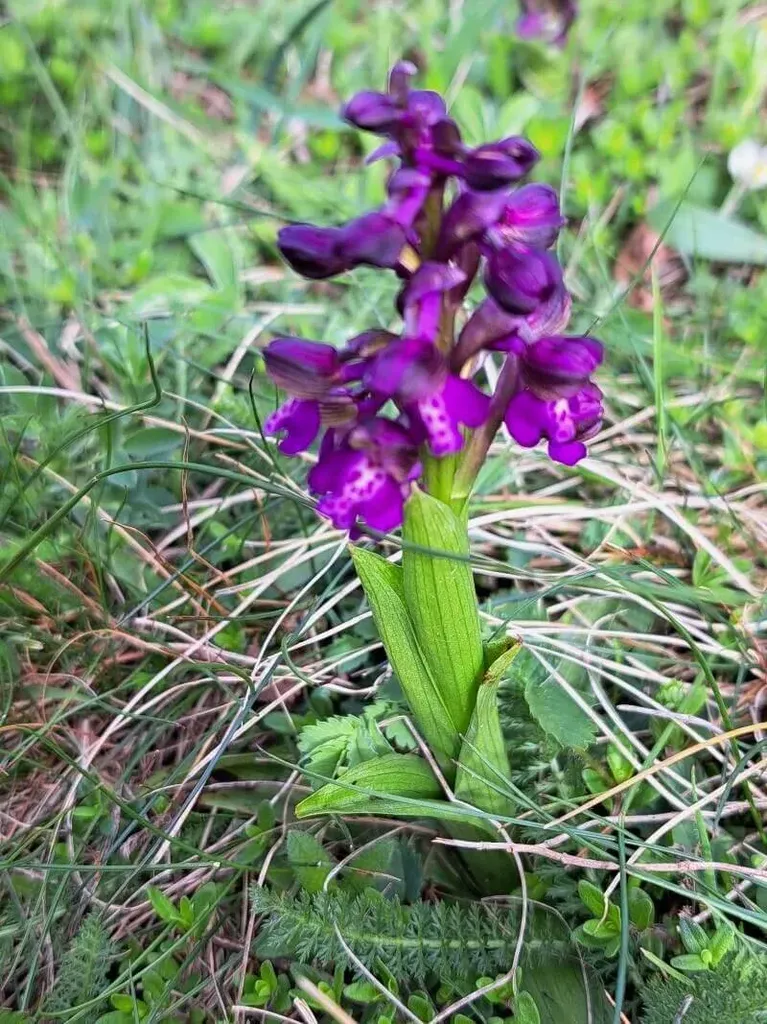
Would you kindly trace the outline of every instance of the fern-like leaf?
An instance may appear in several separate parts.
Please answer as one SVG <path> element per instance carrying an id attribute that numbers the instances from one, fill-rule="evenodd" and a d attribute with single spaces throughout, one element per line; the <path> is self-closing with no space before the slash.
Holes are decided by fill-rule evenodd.
<path id="1" fill-rule="evenodd" d="M 62 958 L 58 975 L 46 1007 L 47 1012 L 61 1014 L 93 999 L 101 993 L 105 986 L 111 950 L 111 941 L 101 921 L 94 915 L 85 918 Z M 98 1016 L 98 1007 L 93 1012 L 79 1019 L 82 1024 L 87 1024 Z"/>
<path id="2" fill-rule="evenodd" d="M 339 931 L 347 945 L 363 964 L 373 971 L 383 964 L 395 978 L 422 980 L 431 973 L 447 979 L 491 974 L 508 968 L 518 940 L 519 909 L 514 906 L 486 903 L 433 903 L 422 901 L 408 906 L 372 890 L 357 894 L 340 890 L 316 893 L 301 892 L 295 896 L 259 888 L 253 891 L 254 910 L 266 917 L 256 950 L 261 956 L 289 955 L 304 963 L 355 967 L 338 936 Z M 566 956 L 569 946 L 561 924 L 543 910 L 534 910 L 528 923 L 524 944 L 524 959 L 528 962 Z"/>

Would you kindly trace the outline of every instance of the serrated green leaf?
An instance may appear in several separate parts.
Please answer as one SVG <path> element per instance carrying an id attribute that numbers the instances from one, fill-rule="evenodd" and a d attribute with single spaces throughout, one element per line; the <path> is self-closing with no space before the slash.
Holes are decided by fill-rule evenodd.
<path id="1" fill-rule="evenodd" d="M 300 818 L 320 814 L 363 812 L 374 813 L 379 800 L 384 801 L 387 796 L 401 796 L 417 799 L 436 799 L 440 793 L 439 784 L 429 766 L 423 759 L 411 754 L 390 754 L 378 759 L 364 762 L 346 771 L 338 782 L 328 784 L 296 805 L 296 816 Z M 372 791 L 360 793 L 357 789 Z"/>
<path id="2" fill-rule="evenodd" d="M 663 201 L 648 212 L 648 222 L 658 232 L 666 230 L 664 241 L 684 255 L 730 263 L 767 264 L 767 236 L 755 231 L 742 222 L 718 211 L 687 202 L 677 205 L 670 201 Z"/>
<path id="3" fill-rule="evenodd" d="M 499 682 L 485 682 L 480 686 L 473 715 L 461 749 L 455 785 L 455 795 L 466 802 L 494 814 L 514 814 L 514 803 L 504 790 L 509 791 L 511 783 L 509 764 L 499 718 L 497 697 Z"/>
<path id="4" fill-rule="evenodd" d="M 586 749 L 593 743 L 596 734 L 595 725 L 580 707 L 561 686 L 556 678 L 548 675 L 545 668 L 523 647 L 519 655 L 512 664 L 508 674 L 516 679 L 524 688 L 524 694 L 531 714 L 541 728 L 565 748 Z"/>
<path id="5" fill-rule="evenodd" d="M 333 865 L 332 860 L 322 845 L 315 837 L 308 833 L 294 828 L 289 832 L 287 842 L 287 854 L 289 862 L 299 882 L 306 891 L 314 893 L 321 891 L 326 878 Z"/>
<path id="6" fill-rule="evenodd" d="M 403 535 L 406 544 L 414 546 L 403 551 L 403 574 L 405 601 L 420 645 L 426 656 L 436 682 L 459 732 L 464 733 L 469 726 L 484 665 L 478 608 L 472 573 L 468 562 L 469 548 L 466 528 L 446 504 L 416 489 L 406 505 Z M 415 550 L 419 548 L 435 552 L 444 552 L 444 556 Z"/>
<path id="7" fill-rule="evenodd" d="M 403 570 L 370 551 L 356 547 L 351 552 L 353 561 L 369 601 L 375 622 L 387 653 L 399 681 L 417 725 L 435 756 L 447 765 L 457 755 L 460 743 L 457 720 L 451 713 L 420 646 L 405 602 Z"/>

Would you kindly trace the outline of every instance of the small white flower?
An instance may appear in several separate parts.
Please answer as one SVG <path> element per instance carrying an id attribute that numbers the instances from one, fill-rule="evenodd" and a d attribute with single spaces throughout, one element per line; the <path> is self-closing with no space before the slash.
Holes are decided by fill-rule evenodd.
<path id="1" fill-rule="evenodd" d="M 767 146 L 762 146 L 752 139 L 745 139 L 732 150 L 728 157 L 728 169 L 733 180 L 749 190 L 757 190 L 767 187 Z"/>

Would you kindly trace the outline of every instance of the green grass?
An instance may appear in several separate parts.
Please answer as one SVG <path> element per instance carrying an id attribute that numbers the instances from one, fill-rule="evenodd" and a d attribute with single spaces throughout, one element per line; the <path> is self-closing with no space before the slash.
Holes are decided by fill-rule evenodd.
<path id="1" fill-rule="evenodd" d="M 647 3 L 587 0 L 563 54 L 514 39 L 515 10 L 496 0 L 229 4 L 191 0 L 14 0 L 0 27 L 0 925 L 0 1020 L 204 1021 L 232 1020 L 242 1004 L 294 1015 L 300 972 L 359 1020 L 383 1020 L 403 1014 L 323 964 L 297 969 L 290 950 L 262 950 L 250 886 L 321 888 L 329 870 L 349 892 L 372 885 L 412 903 L 422 892 L 464 895 L 446 835 L 433 844 L 433 820 L 295 824 L 290 809 L 314 782 L 296 770 L 300 728 L 383 701 L 383 735 L 402 746 L 411 741 L 342 537 L 314 517 L 305 490 L 306 462 L 281 459 L 260 430 L 277 397 L 262 373 L 261 347 L 278 331 L 336 342 L 389 319 L 395 284 L 370 271 L 319 286 L 296 279 L 278 260 L 273 236 L 284 219 L 338 221 L 381 199 L 386 168 L 361 164 L 373 143 L 344 128 L 336 113 L 341 97 L 380 85 L 393 58 L 415 56 L 426 87 L 444 90 L 469 142 L 524 131 L 543 152 L 540 177 L 560 186 L 570 224 L 561 241 L 579 330 L 591 329 L 607 343 L 607 425 L 586 464 L 570 472 L 497 439 L 471 507 L 472 555 L 488 630 L 509 627 L 579 707 L 590 749 L 575 754 L 555 731 L 519 718 L 520 694 L 507 693 L 507 726 L 519 729 L 519 821 L 527 888 L 514 899 L 546 899 L 572 930 L 596 916 L 576 894 L 584 878 L 610 894 L 620 924 L 585 952 L 630 1021 L 642 1021 L 641 995 L 654 978 L 653 1022 L 662 1022 L 660 972 L 639 947 L 666 961 L 686 952 L 676 930 L 680 915 L 697 916 L 711 938 L 725 919 L 741 930 L 737 955 L 764 942 L 767 912 L 761 821 L 766 805 L 760 735 L 719 741 L 719 730 L 763 719 L 767 445 L 764 315 L 767 281 L 757 261 L 710 259 L 731 232 L 721 225 L 682 255 L 685 279 L 670 285 L 636 265 L 631 294 L 613 275 L 631 230 L 668 204 L 668 241 L 681 246 L 691 206 L 718 212 L 730 190 L 725 155 L 744 136 L 764 139 L 767 22 L 731 0 Z M 389 986 L 412 1014 L 426 1017 L 481 987 L 478 977 L 454 987 L 434 975 L 419 988 L 401 980 Z M 372 738 L 354 725 L 337 755 L 313 765 L 320 777 L 353 760 Z M 745 194 L 736 214 L 753 233 L 767 233 L 767 192 Z M 561 825 L 567 841 L 542 848 L 555 823 L 592 793 L 627 787 Z M 515 994 L 507 987 L 460 1012 L 509 1019 Z M 625 923 L 638 882 L 656 905 L 652 926 Z M 711 746 L 671 765 L 664 759 L 705 738 Z M 583 126 L 573 112 L 577 96 L 595 105 Z M 315 839 L 308 860 L 295 834 Z M 384 963 L 367 965 L 388 984 Z"/>

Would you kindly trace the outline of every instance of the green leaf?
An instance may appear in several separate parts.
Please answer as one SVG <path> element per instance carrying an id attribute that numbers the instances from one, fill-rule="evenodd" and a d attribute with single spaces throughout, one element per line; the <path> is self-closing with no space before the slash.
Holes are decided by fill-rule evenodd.
<path id="1" fill-rule="evenodd" d="M 712 965 L 717 966 L 723 958 L 731 949 L 735 940 L 735 930 L 731 925 L 724 923 L 718 927 L 714 935 L 709 942 L 708 947 L 712 957 Z"/>
<path id="2" fill-rule="evenodd" d="M 593 743 L 595 736 L 595 725 L 580 707 L 561 686 L 556 678 L 549 676 L 544 667 L 524 648 L 512 664 L 509 675 L 516 678 L 524 688 L 524 695 L 532 716 L 541 728 L 565 748 L 586 749 Z"/>
<path id="3" fill-rule="evenodd" d="M 740 221 L 714 210 L 683 201 L 678 207 L 671 201 L 663 201 L 649 211 L 648 221 L 656 231 L 661 232 L 669 225 L 663 240 L 684 255 L 698 257 L 728 263 L 746 263 L 767 265 L 767 236 L 755 231 Z"/>
<path id="4" fill-rule="evenodd" d="M 704 962 L 698 954 L 685 954 L 672 958 L 671 962 L 672 966 L 680 970 L 688 972 L 698 972 L 710 970 Z"/>
<path id="5" fill-rule="evenodd" d="M 485 682 L 480 686 L 473 715 L 461 749 L 455 785 L 455 795 L 460 799 L 493 814 L 513 814 L 514 804 L 504 789 L 509 789 L 511 784 L 509 764 L 499 718 L 497 698 L 499 682 Z"/>
<path id="6" fill-rule="evenodd" d="M 296 805 L 296 817 L 301 818 L 317 814 L 348 813 L 359 812 L 374 813 L 378 800 L 393 796 L 434 799 L 440 795 L 440 786 L 425 760 L 411 754 L 390 754 L 375 760 L 363 762 L 345 772 L 340 780 L 326 785 Z M 358 789 L 373 791 L 360 793 Z"/>
<path id="7" fill-rule="evenodd" d="M 599 888 L 588 881 L 584 879 L 579 881 L 578 886 L 578 893 L 581 900 L 586 907 L 595 918 L 600 919 L 605 915 L 606 907 L 606 903 L 605 896 Z"/>
<path id="8" fill-rule="evenodd" d="M 406 505 L 403 537 L 407 545 L 414 546 L 403 551 L 403 574 L 405 599 L 419 644 L 426 655 L 434 677 L 459 732 L 464 733 L 469 725 L 484 664 L 477 599 L 471 569 L 468 562 L 469 548 L 467 530 L 448 506 L 416 489 Z M 444 552 L 444 556 L 414 549 Z"/>
<path id="9" fill-rule="evenodd" d="M 324 882 L 332 866 L 332 861 L 322 845 L 315 837 L 306 832 L 294 829 L 289 832 L 287 843 L 287 856 L 298 881 L 306 891 L 314 893 L 322 890 Z"/>
<path id="10" fill-rule="evenodd" d="M 457 755 L 460 741 L 457 726 L 424 656 L 405 604 L 402 569 L 369 551 L 355 546 L 350 553 L 370 604 L 375 622 L 387 653 L 420 731 L 431 749 L 439 759 L 446 763 Z"/>
<path id="11" fill-rule="evenodd" d="M 241 291 L 238 252 L 236 246 L 236 237 L 232 229 L 219 229 L 196 233 L 188 239 L 189 246 L 205 268 L 211 281 L 216 288 L 232 296 L 233 303 L 237 301 Z"/>
<path id="12" fill-rule="evenodd" d="M 524 972 L 524 989 L 533 999 L 540 1015 L 540 1024 L 612 1024 L 612 1010 L 605 999 L 603 986 L 589 973 L 584 977 L 581 965 L 570 962 L 552 961 L 544 964 L 526 966 Z"/>
<path id="13" fill-rule="evenodd" d="M 350 983 L 344 987 L 344 996 L 354 1002 L 366 1005 L 380 1002 L 383 998 L 381 992 L 369 982 L 361 980 Z"/>
<path id="14" fill-rule="evenodd" d="M 541 1017 L 534 999 L 529 992 L 521 991 L 514 1002 L 514 1021 L 518 1024 L 541 1024 Z"/>
<path id="15" fill-rule="evenodd" d="M 167 923 L 176 923 L 179 919 L 179 913 L 172 901 L 158 888 L 150 885 L 147 890 L 147 895 L 152 906 L 159 918 Z"/>
<path id="16" fill-rule="evenodd" d="M 683 943 L 688 953 L 698 954 L 708 947 L 709 942 L 708 937 L 705 931 L 701 926 L 685 917 L 680 917 L 678 924 L 680 935 Z"/>
<path id="17" fill-rule="evenodd" d="M 640 888 L 634 888 L 630 890 L 628 898 L 629 906 L 629 917 L 631 922 L 638 930 L 643 931 L 653 924 L 655 916 L 655 910 L 652 898 Z"/>

